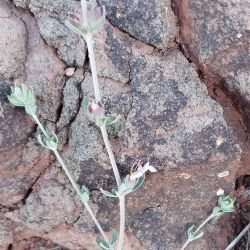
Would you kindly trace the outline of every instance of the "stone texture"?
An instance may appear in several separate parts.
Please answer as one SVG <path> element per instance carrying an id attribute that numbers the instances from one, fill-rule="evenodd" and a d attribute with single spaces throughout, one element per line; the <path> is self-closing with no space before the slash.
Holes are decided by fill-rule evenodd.
<path id="1" fill-rule="evenodd" d="M 160 57 L 148 55 L 135 55 L 132 61 L 131 86 L 133 99 L 133 103 L 128 116 L 127 125 L 128 151 L 133 148 L 135 156 L 142 150 L 142 157 L 149 159 L 155 164 L 163 158 L 165 164 L 159 168 L 179 167 L 205 162 L 209 160 L 216 161 L 220 159 L 223 161 L 235 157 L 237 150 L 231 131 L 227 126 L 222 116 L 222 110 L 216 102 L 206 97 L 206 91 L 203 85 L 199 81 L 195 72 L 187 62 L 181 53 L 173 53 L 164 61 L 167 63 L 162 62 Z"/>
<path id="2" fill-rule="evenodd" d="M 17 77 L 24 73 L 24 65 L 26 53 L 26 31 L 25 26 L 22 21 L 15 16 L 10 7 L 7 1 L 3 0 L 1 4 L 0 15 L 0 21 L 1 31 L 4 36 L 1 36 L 0 43 L 0 75 L 5 78 L 10 78 Z"/>
<path id="3" fill-rule="evenodd" d="M 64 69 L 64 65 L 55 55 L 53 49 L 47 46 L 41 38 L 35 20 L 28 13 L 18 12 L 4 1 L 0 6 L 0 13 L 10 13 L 11 16 L 6 18 L 7 21 L 13 17 L 16 23 L 12 23 L 9 30 L 18 30 L 17 23 L 23 25 L 22 36 L 25 38 L 18 40 L 21 47 L 25 39 L 25 50 L 16 50 L 18 54 L 16 55 L 15 67 L 23 67 L 24 72 L 20 71 L 17 75 L 12 75 L 12 79 L 7 80 L 12 73 L 12 67 L 0 80 L 1 125 L 0 134 L 1 165 L 0 203 L 6 206 L 13 206 L 23 200 L 30 191 L 43 170 L 50 164 L 51 160 L 47 151 L 45 152 L 37 143 L 36 135 L 34 133 L 36 129 L 35 125 L 31 118 L 24 114 L 23 109 L 14 108 L 8 103 L 7 96 L 10 92 L 10 87 L 15 81 L 24 82 L 28 85 L 32 86 L 34 90 L 39 97 L 38 100 L 39 110 L 44 118 L 55 122 L 57 118 L 57 111 L 60 106 L 61 93 L 60 88 L 62 88 Z M 25 61 L 19 61 L 18 58 L 24 57 Z M 51 108 L 43 109 L 44 105 Z M 50 91 L 50 95 L 45 91 Z"/>
<path id="4" fill-rule="evenodd" d="M 131 47 L 131 39 L 120 31 L 111 26 L 110 23 L 107 22 L 103 29 L 98 33 L 96 34 L 95 39 L 96 39 L 95 46 L 96 58 L 98 73 L 98 75 L 112 79 L 118 81 L 125 83 L 129 82 L 130 78 L 130 69 Z"/>
<path id="5" fill-rule="evenodd" d="M 198 66 L 206 77 L 208 82 L 216 79 L 221 83 L 222 87 L 237 99 L 241 104 L 242 112 L 246 114 L 250 117 L 249 103 L 250 99 L 250 81 L 248 73 L 250 69 L 249 48 L 249 41 L 250 19 L 248 14 L 250 10 L 248 1 L 244 0 L 236 1 L 226 1 L 222 0 L 218 1 L 206 1 L 208 0 L 196 1 L 190 0 L 186 1 L 176 0 L 175 3 L 181 26 L 181 36 L 187 53 Z"/>
<path id="6" fill-rule="evenodd" d="M 133 1 L 97 1 L 107 6 L 109 20 L 102 31 L 94 37 L 100 86 L 106 111 L 122 114 L 122 119 L 114 125 L 109 127 L 108 131 L 120 171 L 123 176 L 129 173 L 131 166 L 135 163 L 148 161 L 158 169 L 158 173 L 146 175 L 146 181 L 142 188 L 127 198 L 126 250 L 162 249 L 179 249 L 186 239 L 187 228 L 192 224 L 197 224 L 207 216 L 216 202 L 216 191 L 221 187 L 227 194 L 234 189 L 236 171 L 240 163 L 241 152 L 231 128 L 225 123 L 222 107 L 209 97 L 205 86 L 200 80 L 194 68 L 173 44 L 178 31 L 176 20 L 170 6 L 170 1 Z M 65 144 L 59 149 L 75 180 L 80 184 L 86 185 L 90 190 L 90 204 L 104 229 L 109 234 L 113 228 L 118 229 L 119 219 L 117 202 L 102 195 L 98 188 L 110 189 L 115 186 L 115 182 L 99 129 L 88 120 L 81 104 L 82 97 L 87 95 L 93 98 L 92 80 L 88 63 L 85 63 L 85 50 L 81 40 L 66 29 L 63 24 L 68 12 L 78 7 L 80 2 L 64 0 L 14 0 L 15 5 L 27 8 L 26 10 L 12 8 L 18 21 L 22 20 L 26 29 L 24 33 L 27 44 L 24 64 L 26 71 L 20 75 L 29 86 L 33 87 L 38 99 L 39 113 L 44 123 L 52 130 L 57 130 Z M 43 150 L 36 142 L 36 128 L 31 120 L 20 110 L 15 109 L 7 103 L 6 96 L 13 81 L 4 75 L 0 87 L 1 106 L 0 115 L 8 119 L 0 120 L 1 130 L 1 148 L 0 165 L 4 174 L 1 180 L 0 211 L 1 229 L 0 238 L 5 248 L 11 243 L 14 249 L 48 247 L 57 247 L 74 250 L 95 249 L 95 236 L 98 231 L 87 212 L 82 206 L 58 162 L 52 163 L 48 150 Z M 215 221 L 207 230 L 206 236 L 192 245 L 189 249 L 224 249 L 232 237 L 235 225 L 227 218 L 230 223 L 223 221 Z M 76 67 L 75 73 L 68 77 L 64 76 L 66 66 L 60 58 L 68 65 Z M 218 174 L 224 171 L 229 171 L 229 175 L 219 179 Z M 162 53 L 150 45 L 167 51 Z M 9 126 L 15 133 L 8 133 Z M 222 241 L 217 238 L 223 234 Z M 19 230 L 15 230 L 14 226 L 18 225 Z M 28 10 L 35 14 L 33 18 Z"/>
<path id="7" fill-rule="evenodd" d="M 26 85 L 32 86 L 38 98 L 39 112 L 43 118 L 50 121 L 55 122 L 57 121 L 57 114 L 61 106 L 62 92 L 64 82 L 63 81 L 64 72 L 65 66 L 63 62 L 57 57 L 54 50 L 46 44 L 39 33 L 37 25 L 35 19 L 29 14 L 23 14 L 21 19 L 25 22 L 26 26 L 30 33 L 29 39 L 27 59 L 25 65 L 27 74 L 26 81 Z M 51 95 L 48 95 L 48 90 Z"/>
<path id="8" fill-rule="evenodd" d="M 171 1 L 157 0 L 152 1 L 148 0 L 147 1 L 143 0 L 134 1 L 130 0 L 121 1 L 115 0 L 98 0 L 97 2 L 101 5 L 105 6 L 107 10 L 108 19 L 112 22 L 111 23 L 128 33 L 135 38 L 152 45 L 160 49 L 165 49 L 171 46 L 175 37 L 178 35 L 178 29 L 176 25 L 176 19 L 172 11 L 171 6 Z"/>
<path id="9" fill-rule="evenodd" d="M 85 44 L 82 38 L 70 31 L 64 24 L 65 19 L 67 19 L 68 13 L 80 8 L 79 2 L 73 1 L 61 0 L 56 1 L 52 0 L 47 1 L 39 0 L 33 0 L 29 1 L 23 0 L 19 0 L 15 2 L 17 6 L 25 7 L 28 6 L 35 16 L 38 22 L 38 24 L 41 34 L 48 44 L 53 47 L 57 49 L 57 52 L 60 58 L 65 61 L 69 65 L 76 65 L 81 68 L 85 62 L 86 52 Z"/>

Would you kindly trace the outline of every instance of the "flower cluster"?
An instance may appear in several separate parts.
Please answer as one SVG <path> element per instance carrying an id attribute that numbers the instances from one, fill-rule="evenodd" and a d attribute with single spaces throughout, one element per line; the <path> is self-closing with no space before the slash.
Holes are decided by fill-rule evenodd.
<path id="1" fill-rule="evenodd" d="M 87 11 L 87 18 L 83 20 L 81 13 L 80 14 L 77 10 L 69 14 L 68 18 L 69 19 L 65 21 L 65 25 L 71 30 L 77 34 L 82 36 L 85 37 L 88 35 L 95 33 L 97 31 L 104 25 L 105 21 L 106 12 L 104 7 L 92 7 L 91 9 Z"/>
<path id="2" fill-rule="evenodd" d="M 121 117 L 120 115 L 114 114 L 105 114 L 105 110 L 102 103 L 99 101 L 93 100 L 91 103 L 88 97 L 84 97 L 83 103 L 84 109 L 89 119 L 93 122 L 99 127 L 113 124 L 117 122 Z"/>

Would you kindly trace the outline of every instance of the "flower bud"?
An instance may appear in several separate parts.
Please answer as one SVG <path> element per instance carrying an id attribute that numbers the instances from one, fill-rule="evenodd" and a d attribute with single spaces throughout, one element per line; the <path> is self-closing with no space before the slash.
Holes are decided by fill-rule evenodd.
<path id="1" fill-rule="evenodd" d="M 73 11 L 75 12 L 70 13 L 68 17 L 68 21 L 73 25 L 78 28 L 81 28 L 82 22 L 81 14 L 77 11 Z"/>

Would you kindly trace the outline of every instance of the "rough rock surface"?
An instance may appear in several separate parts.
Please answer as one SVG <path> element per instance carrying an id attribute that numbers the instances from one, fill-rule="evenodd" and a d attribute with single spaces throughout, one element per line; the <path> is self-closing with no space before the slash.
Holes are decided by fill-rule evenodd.
<path id="1" fill-rule="evenodd" d="M 127 32 L 132 36 L 137 39 L 161 49 L 165 49 L 171 46 L 175 37 L 178 35 L 178 29 L 176 25 L 177 20 L 173 13 L 171 9 L 171 1 L 157 0 L 140 0 L 136 1 L 130 0 L 123 1 L 115 0 L 96 0 L 101 5 L 105 5 L 108 14 L 108 18 L 111 22 L 115 26 Z"/>
<path id="2" fill-rule="evenodd" d="M 189 1 L 175 0 L 175 7 L 179 17 L 181 28 L 181 36 L 187 53 L 199 66 L 203 73 L 210 81 L 214 79 L 221 83 L 222 87 L 228 91 L 240 101 L 242 111 L 250 117 L 250 111 L 249 107 L 250 99 L 250 83 L 249 72 L 250 68 L 249 49 L 249 42 L 250 20 L 249 13 L 250 9 L 248 0 L 232 1 L 223 1 L 225 0 L 216 1 L 200 0 L 202 1 L 188 0 Z"/>
<path id="3" fill-rule="evenodd" d="M 170 1 L 104 1 L 96 1 L 107 5 L 108 21 L 100 33 L 95 35 L 95 47 L 100 85 L 104 104 L 108 112 L 120 113 L 124 116 L 118 123 L 107 128 L 122 175 L 128 174 L 131 166 L 140 160 L 143 164 L 148 161 L 158 169 L 157 173 L 148 176 L 142 188 L 127 198 L 126 250 L 163 249 L 179 249 L 186 239 L 187 228 L 193 224 L 197 224 L 207 216 L 216 202 L 216 191 L 221 187 L 228 193 L 234 189 L 235 176 L 240 163 L 241 151 L 232 130 L 223 117 L 223 111 L 219 104 L 210 98 L 205 85 L 200 80 L 194 66 L 185 57 L 175 44 L 175 39 L 179 31 Z M 14 4 L 25 9 L 16 8 L 6 0 L 0 3 L 0 13 L 8 13 L 9 26 L 16 22 L 21 39 L 19 44 L 11 43 L 18 58 L 16 65 L 18 74 L 13 74 L 12 61 L 5 61 L 3 71 L 0 75 L 0 114 L 1 118 L 0 123 L 0 164 L 1 168 L 0 187 L 0 248 L 7 249 L 11 245 L 13 249 L 37 249 L 41 247 L 77 250 L 96 249 L 95 236 L 98 231 L 86 211 L 82 206 L 58 162 L 53 162 L 47 150 L 43 150 L 36 142 L 37 129 L 31 119 L 20 109 L 15 109 L 8 104 L 6 96 L 10 91 L 10 86 L 17 80 L 22 80 L 28 85 L 33 87 L 38 99 L 39 115 L 48 128 L 58 132 L 62 143 L 60 150 L 75 179 L 80 184 L 86 185 L 90 190 L 90 204 L 105 231 L 110 233 L 112 228 L 119 228 L 118 202 L 105 197 L 100 193 L 99 188 L 110 189 L 115 186 L 115 182 L 99 129 L 88 120 L 81 104 L 83 95 L 93 97 L 92 77 L 86 56 L 86 49 L 82 40 L 64 27 L 63 23 L 68 12 L 79 7 L 79 2 L 66 0 L 14 0 Z M 230 216 L 225 219 L 214 221 L 204 237 L 190 246 L 190 249 L 223 249 L 234 235 L 234 219 Z M 202 60 L 208 61 L 211 53 L 218 53 L 215 61 L 220 64 L 219 52 L 223 46 L 231 46 L 227 37 L 225 41 L 213 51 L 209 40 L 204 40 L 204 47 L 207 42 L 209 48 Z M 65 76 L 65 68 L 74 66 L 76 70 L 72 76 Z M 201 14 L 203 10 L 197 3 L 193 3 L 194 8 Z M 217 175 L 228 170 L 228 175 L 222 178 Z M 225 35 L 218 30 L 218 40 Z M 193 47 L 198 57 L 201 50 Z M 6 58 L 0 48 L 0 58 Z M 12 39 L 3 37 L 0 44 L 4 43 L 4 39 Z M 231 62 L 233 68 L 238 62 Z M 221 72 L 227 78 L 226 70 Z M 220 241 L 217 235 L 224 235 Z"/>
<path id="4" fill-rule="evenodd" d="M 9 78 L 13 77 L 17 77 L 24 72 L 24 65 L 26 53 L 26 45 L 27 39 L 25 26 L 21 20 L 17 18 L 11 10 L 9 5 L 7 2 L 3 1 L 1 5 L 0 20 L 1 32 L 6 35 L 1 37 L 0 44 L 0 75 Z"/>

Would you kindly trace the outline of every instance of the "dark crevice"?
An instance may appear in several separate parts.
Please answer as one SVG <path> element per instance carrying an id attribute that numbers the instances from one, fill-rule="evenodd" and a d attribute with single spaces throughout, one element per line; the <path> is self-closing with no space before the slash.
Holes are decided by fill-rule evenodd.
<path id="1" fill-rule="evenodd" d="M 28 190 L 26 194 L 22 200 L 22 202 L 25 206 L 26 199 L 29 197 L 32 192 L 34 187 L 39 179 L 41 175 L 41 172 L 39 175 L 35 180 Z"/>
<path id="2" fill-rule="evenodd" d="M 13 245 L 11 244 L 9 244 L 7 248 L 7 250 L 12 250 L 13 249 Z"/>

